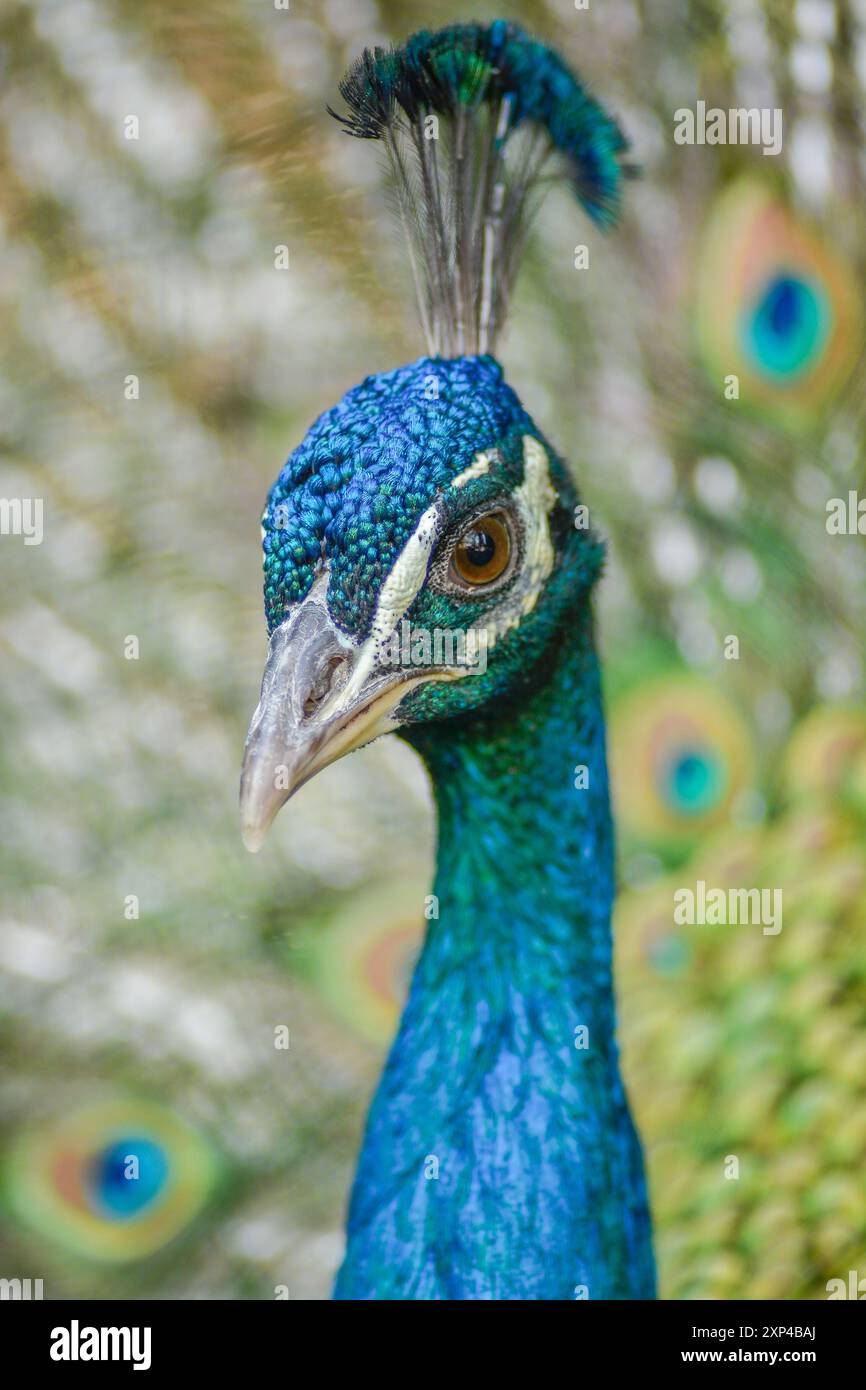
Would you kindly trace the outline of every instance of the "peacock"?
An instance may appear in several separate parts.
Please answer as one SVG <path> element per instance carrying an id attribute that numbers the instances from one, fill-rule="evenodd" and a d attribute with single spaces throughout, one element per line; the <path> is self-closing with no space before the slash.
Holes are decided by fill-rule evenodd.
<path id="1" fill-rule="evenodd" d="M 655 1277 L 642 1157 L 618 1067 L 611 966 L 613 848 L 599 668 L 593 639 L 592 590 L 602 568 L 603 547 L 581 517 L 571 473 L 511 390 L 493 353 L 530 221 L 545 180 L 567 177 L 585 212 L 603 229 L 617 217 L 627 142 L 619 127 L 555 53 L 510 22 L 419 32 L 397 49 L 365 51 L 341 82 L 347 134 L 384 143 L 409 251 L 428 352 L 412 365 L 369 377 L 316 421 L 270 490 L 262 524 L 269 649 L 260 698 L 246 741 L 241 787 L 242 835 L 253 852 L 285 800 L 329 762 L 393 729 L 421 755 L 432 780 L 438 816 L 438 857 L 429 925 L 400 1027 L 372 1105 L 349 1209 L 347 1249 L 334 1292 L 339 1299 L 478 1299 L 653 1298 Z"/>

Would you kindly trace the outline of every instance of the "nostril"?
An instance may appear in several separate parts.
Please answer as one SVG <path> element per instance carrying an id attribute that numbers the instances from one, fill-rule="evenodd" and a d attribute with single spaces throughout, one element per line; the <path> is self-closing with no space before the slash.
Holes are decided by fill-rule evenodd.
<path id="1" fill-rule="evenodd" d="M 338 654 L 332 654 L 321 667 L 303 703 L 303 718 L 311 718 L 340 684 L 340 677 L 346 666 L 346 658 Z"/>

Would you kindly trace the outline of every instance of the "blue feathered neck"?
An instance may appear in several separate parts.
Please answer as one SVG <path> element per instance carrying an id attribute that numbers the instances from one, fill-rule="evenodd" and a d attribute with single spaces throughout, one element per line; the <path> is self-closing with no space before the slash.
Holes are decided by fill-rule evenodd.
<path id="1" fill-rule="evenodd" d="M 370 1115 L 349 1213 L 348 1248 L 334 1296 L 367 1299 L 545 1299 L 654 1297 L 654 1271 L 641 1155 L 620 1081 L 615 1043 L 610 934 L 613 855 L 599 678 L 588 615 L 556 643 L 553 675 L 548 667 L 532 695 L 513 706 L 415 728 L 407 735 L 425 758 L 434 782 L 439 821 L 437 878 L 438 918 L 431 920 L 403 1019 Z M 574 789 L 574 767 L 582 763 L 589 771 L 589 787 Z"/>

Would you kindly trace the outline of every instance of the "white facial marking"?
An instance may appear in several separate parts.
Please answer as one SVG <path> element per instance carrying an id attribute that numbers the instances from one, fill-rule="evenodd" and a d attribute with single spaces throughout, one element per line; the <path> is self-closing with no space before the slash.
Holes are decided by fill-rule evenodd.
<path id="1" fill-rule="evenodd" d="M 529 571 L 528 576 L 529 586 L 533 589 L 532 602 L 523 611 L 528 613 L 534 605 L 541 587 L 553 570 L 554 552 L 550 536 L 548 518 L 557 501 L 557 495 L 550 481 L 548 454 L 536 438 L 526 435 L 524 439 L 524 479 L 515 494 L 526 528 L 526 548 L 525 571 Z"/>
<path id="2" fill-rule="evenodd" d="M 523 437 L 524 479 L 513 495 L 523 523 L 524 541 L 524 558 L 520 575 L 500 606 L 489 615 L 486 628 L 488 651 L 508 631 L 514 628 L 534 608 L 543 587 L 552 572 L 555 557 L 549 529 L 548 517 L 556 502 L 557 495 L 550 481 L 548 456 L 544 447 L 532 435 Z"/>
<path id="3" fill-rule="evenodd" d="M 491 464 L 494 460 L 495 455 L 482 451 L 475 458 L 469 466 L 450 483 L 452 488 L 459 489 L 475 478 L 483 476 L 489 472 Z"/>
<path id="4" fill-rule="evenodd" d="M 359 658 L 350 678 L 340 693 L 338 708 L 344 706 L 357 695 L 376 663 L 377 655 L 420 590 L 426 578 L 429 559 L 438 537 L 439 503 L 434 503 L 425 512 L 400 554 L 382 586 L 370 633 L 361 648 Z M 327 714 L 335 712 L 329 708 Z"/>

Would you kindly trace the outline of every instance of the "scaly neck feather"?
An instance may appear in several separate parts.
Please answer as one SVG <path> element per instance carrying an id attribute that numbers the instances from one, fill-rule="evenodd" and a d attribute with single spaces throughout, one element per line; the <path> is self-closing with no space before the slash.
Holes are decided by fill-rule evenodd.
<path id="1" fill-rule="evenodd" d="M 339 1298 L 549 1299 L 654 1297 L 654 1276 L 642 1162 L 618 1071 L 611 976 L 610 913 L 613 888 L 613 856 L 599 678 L 588 612 L 559 644 L 546 683 L 517 705 L 409 730 L 433 777 L 439 822 L 436 892 L 439 916 L 431 920 L 402 1021 L 371 1111 L 350 1208 L 347 1253 L 334 1293 Z M 574 789 L 575 765 L 588 767 L 589 787 Z M 588 1028 L 588 1047 L 576 1048 L 580 1027 Z"/>

